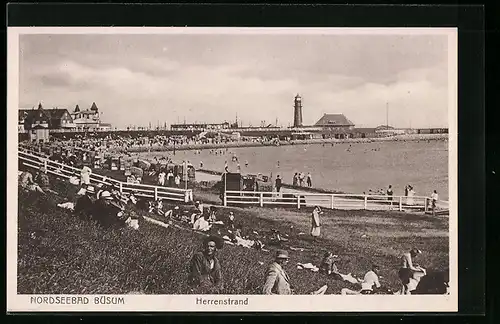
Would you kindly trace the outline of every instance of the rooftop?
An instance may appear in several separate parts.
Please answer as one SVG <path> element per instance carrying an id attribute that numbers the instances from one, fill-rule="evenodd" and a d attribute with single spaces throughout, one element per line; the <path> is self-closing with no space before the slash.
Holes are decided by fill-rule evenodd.
<path id="1" fill-rule="evenodd" d="M 324 114 L 315 124 L 314 126 L 354 126 L 354 123 L 353 123 L 342 114 Z"/>

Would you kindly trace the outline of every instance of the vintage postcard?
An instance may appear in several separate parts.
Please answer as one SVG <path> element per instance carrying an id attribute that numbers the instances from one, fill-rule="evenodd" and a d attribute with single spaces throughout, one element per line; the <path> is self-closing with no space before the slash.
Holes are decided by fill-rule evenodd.
<path id="1" fill-rule="evenodd" d="M 150 312 L 454 312 L 458 310 L 457 191 L 457 28 L 51 28 L 8 28 L 8 129 L 7 308 L 9 312 L 129 311 Z"/>

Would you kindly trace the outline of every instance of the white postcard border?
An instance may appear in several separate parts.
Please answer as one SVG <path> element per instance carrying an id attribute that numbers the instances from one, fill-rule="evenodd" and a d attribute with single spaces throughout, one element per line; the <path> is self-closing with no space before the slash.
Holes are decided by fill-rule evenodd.
<path id="1" fill-rule="evenodd" d="M 7 286 L 7 312 L 85 312 L 94 311 L 117 312 L 129 311 L 150 312 L 306 312 L 458 312 L 458 155 L 457 93 L 458 77 L 458 28 L 236 28 L 216 27 L 212 28 L 200 27 L 7 27 L 8 60 L 7 119 Z M 449 220 L 450 294 L 435 296 L 406 296 L 388 295 L 366 296 L 315 295 L 293 296 L 225 295 L 101 295 L 17 295 L 17 147 L 18 143 L 17 128 L 17 115 L 19 99 L 19 34 L 113 34 L 117 33 L 137 34 L 244 34 L 266 33 L 273 34 L 405 34 L 442 34 L 448 36 L 448 86 L 449 94 L 448 103 L 449 125 Z M 56 298 L 69 297 L 70 303 L 72 298 L 85 297 L 89 300 L 87 304 L 66 304 L 36 303 L 36 297 Z M 221 305 L 197 303 L 198 298 L 205 300 L 247 300 L 248 305 Z M 123 298 L 124 304 L 96 304 L 95 299 L 104 297 Z"/>

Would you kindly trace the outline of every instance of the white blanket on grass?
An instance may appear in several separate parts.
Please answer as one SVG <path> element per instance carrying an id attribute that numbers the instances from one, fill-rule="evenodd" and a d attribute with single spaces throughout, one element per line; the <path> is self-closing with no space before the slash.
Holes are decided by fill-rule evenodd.
<path id="1" fill-rule="evenodd" d="M 61 208 L 66 209 L 73 211 L 74 209 L 74 203 L 72 202 L 64 202 L 66 203 L 61 203 L 56 205 Z"/>

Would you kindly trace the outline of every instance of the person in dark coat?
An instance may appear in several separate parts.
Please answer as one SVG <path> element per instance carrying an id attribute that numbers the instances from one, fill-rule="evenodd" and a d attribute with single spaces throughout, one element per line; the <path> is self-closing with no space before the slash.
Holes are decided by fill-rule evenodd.
<path id="1" fill-rule="evenodd" d="M 276 191 L 279 192 L 281 191 L 282 183 L 282 178 L 281 180 L 280 175 L 277 175 L 277 177 L 275 181 Z"/>
<path id="2" fill-rule="evenodd" d="M 92 213 L 92 218 L 98 221 L 100 225 L 107 228 L 112 227 L 119 225 L 123 225 L 124 222 L 120 218 L 123 212 L 113 201 L 113 197 L 109 191 L 103 191 L 100 195 L 99 199 L 94 203 L 94 207 Z"/>
<path id="3" fill-rule="evenodd" d="M 188 283 L 191 287 L 191 288 L 202 292 L 213 293 L 219 293 L 223 288 L 223 282 L 221 265 L 216 255 L 218 250 L 220 250 L 223 246 L 223 240 L 219 237 L 214 235 L 210 235 L 203 240 L 203 247 L 202 251 L 195 253 L 190 262 L 188 272 Z"/>
<path id="4" fill-rule="evenodd" d="M 91 217 L 94 206 L 94 200 L 93 195 L 95 194 L 95 190 L 93 186 L 88 186 L 85 190 L 85 194 L 77 199 L 75 206 L 74 213 L 78 215 L 82 216 L 85 218 Z"/>

